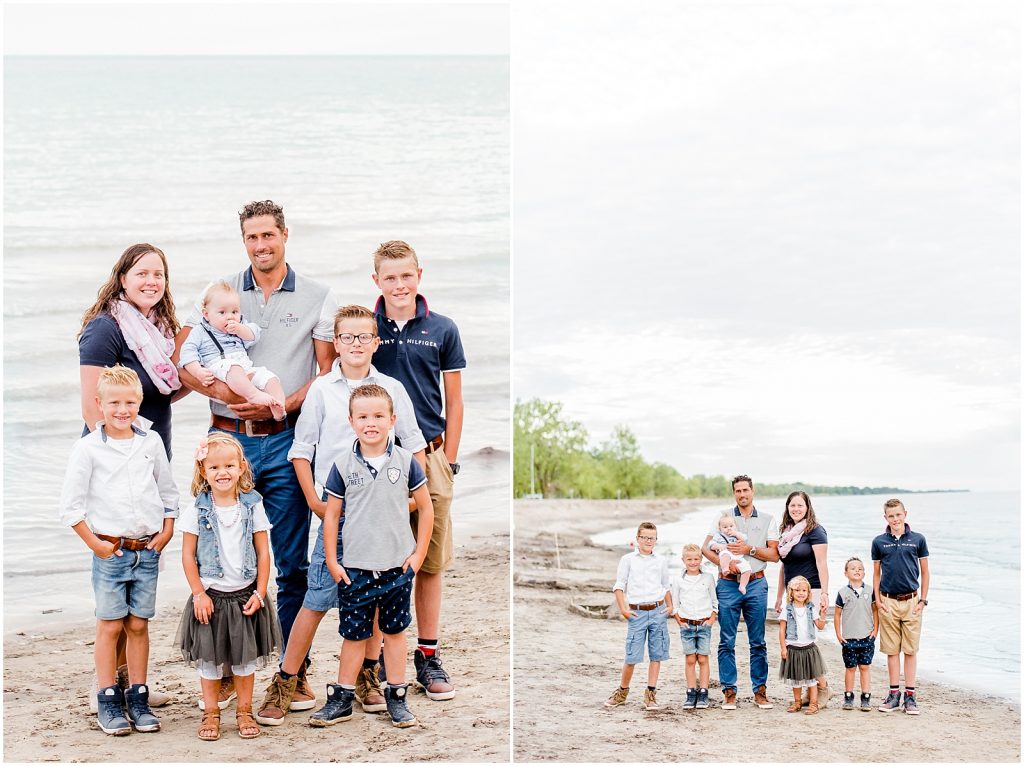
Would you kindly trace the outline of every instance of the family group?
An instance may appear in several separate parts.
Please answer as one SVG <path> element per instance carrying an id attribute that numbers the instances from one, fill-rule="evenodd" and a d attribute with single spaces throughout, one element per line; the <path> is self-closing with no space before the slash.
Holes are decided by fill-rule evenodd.
<path id="1" fill-rule="evenodd" d="M 405 631 L 416 615 L 415 681 L 432 701 L 452 699 L 456 692 L 439 652 L 443 574 L 454 556 L 450 510 L 463 418 L 461 371 L 467 364 L 456 323 L 430 310 L 419 288 L 422 272 L 415 250 L 398 239 L 381 244 L 373 254 L 373 280 L 380 292 L 374 309 L 353 305 L 339 308 L 328 286 L 297 274 L 284 257 L 288 233 L 282 207 L 267 199 L 247 204 L 238 215 L 249 267 L 207 286 L 183 327 L 177 321 L 164 252 L 149 244 L 132 245 L 122 254 L 83 320 L 79 339 L 83 434 L 71 451 L 60 506 L 61 521 L 76 532 L 92 552 L 92 583 L 96 601 L 95 704 L 99 727 L 113 736 L 161 729 L 152 709 L 169 701 L 148 679 L 148 621 L 154 617 L 160 554 L 178 529 L 182 534 L 182 566 L 191 591 L 175 639 L 184 660 L 199 673 L 203 716 L 197 737 L 215 741 L 221 734 L 220 712 L 235 698 L 238 736 L 259 737 L 261 725 L 282 725 L 288 712 L 317 707 L 307 676 L 311 643 L 324 614 L 337 607 L 342 644 L 336 683 L 327 684 L 326 702 L 308 721 L 320 727 L 351 719 L 355 702 L 366 712 L 387 712 L 395 727 L 417 724 L 407 702 Z M 210 430 L 194 439 L 192 502 L 180 507 L 171 469 L 171 404 L 192 390 L 210 399 Z M 254 674 L 280 651 L 280 663 L 257 712 L 253 711 Z M 313 514 L 322 520 L 311 557 L 307 548 Z M 277 586 L 276 604 L 268 591 L 272 550 Z"/>
<path id="2" fill-rule="evenodd" d="M 765 710 L 774 707 L 767 693 L 768 653 L 765 639 L 768 593 L 765 571 L 768 562 L 781 562 L 775 608 L 779 619 L 780 678 L 794 695 L 787 712 L 813 714 L 826 706 L 831 695 L 825 662 L 815 642 L 817 631 L 825 629 L 829 594 L 826 531 L 817 520 L 809 495 L 799 490 L 788 495 L 780 524 L 754 505 L 754 483 L 744 474 L 731 480 L 736 507 L 723 513 L 700 547 L 693 543 L 682 546 L 683 573 L 670 578 L 668 558 L 654 554 L 658 530 L 650 521 L 639 524 L 634 551 L 621 558 L 613 591 L 620 614 L 629 622 L 620 685 L 604 704 L 611 708 L 625 703 L 636 664 L 643 662 L 646 646 L 649 662 L 643 707 L 656 711 L 660 663 L 669 658 L 668 619 L 676 620 L 685 657 L 686 709 L 708 708 L 712 625 L 719 624 L 718 666 L 724 711 L 737 709 L 736 635 L 741 614 L 749 640 L 751 682 L 754 705 Z M 833 623 L 845 666 L 843 710 L 855 709 L 855 682 L 860 675 L 859 710 L 871 711 L 871 667 L 877 636 L 881 652 L 887 656 L 889 691 L 878 711 L 917 715 L 916 671 L 923 610 L 928 605 L 929 574 L 927 541 L 906 523 L 907 512 L 901 500 L 891 498 L 882 506 L 886 527 L 872 542 L 873 584 L 865 583 L 865 564 L 855 556 L 845 560 L 846 584 L 835 594 Z M 717 577 L 700 568 L 705 557 L 717 566 Z M 900 687 L 901 655 L 904 686 Z"/>

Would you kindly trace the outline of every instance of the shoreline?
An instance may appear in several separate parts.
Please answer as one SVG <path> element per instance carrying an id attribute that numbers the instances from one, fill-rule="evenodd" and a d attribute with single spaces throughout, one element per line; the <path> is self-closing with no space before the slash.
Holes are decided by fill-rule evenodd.
<path id="1" fill-rule="evenodd" d="M 262 734 L 253 744 L 236 736 L 232 702 L 222 715 L 222 738 L 215 742 L 201 742 L 196 736 L 201 714 L 196 704 L 200 687 L 194 670 L 186 667 L 172 643 L 184 601 L 160 601 L 156 617 L 150 623 L 150 675 L 156 687 L 171 694 L 173 702 L 154 711 L 163 723 L 161 733 L 112 737 L 102 734 L 87 707 L 93 676 L 94 623 L 69 623 L 48 631 L 4 631 L 4 761 L 182 762 L 429 761 L 509 761 L 509 610 L 493 607 L 507 603 L 509 575 L 508 532 L 458 547 L 451 568 L 446 572 L 442 656 L 458 692 L 453 701 L 430 702 L 420 690 L 410 689 L 409 706 L 421 725 L 408 729 L 393 728 L 384 714 L 364 714 L 357 705 L 352 719 L 341 726 L 314 730 L 305 721 L 325 700 L 325 684 L 336 680 L 338 648 L 337 610 L 328 613 L 318 630 L 311 651 L 310 682 L 318 698 L 315 710 L 292 713 L 280 727 L 261 727 Z M 258 706 L 276 667 L 276 661 L 256 673 L 254 706 Z M 416 638 L 415 621 L 406 634 L 409 645 L 407 680 L 413 677 L 412 651 Z"/>
<path id="2" fill-rule="evenodd" d="M 1020 761 L 1020 703 L 966 689 L 919 673 L 918 694 L 922 715 L 841 712 L 843 669 L 838 643 L 819 642 L 834 695 L 829 706 L 816 716 L 786 714 L 791 692 L 778 680 L 778 632 L 770 618 L 766 632 L 769 666 L 768 694 L 775 708 L 765 711 L 752 706 L 744 626 L 740 626 L 736 654 L 739 683 L 738 710 L 722 712 L 717 677 L 717 626 L 712 635 L 710 709 L 697 711 L 681 709 L 686 687 L 677 635 L 671 628 L 670 660 L 662 664 L 658 687 L 661 711 L 645 711 L 641 706 L 645 664 L 638 667 L 626 705 L 609 709 L 602 705 L 618 682 L 625 629 L 616 612 L 605 618 L 614 601 L 609 586 L 622 551 L 591 543 L 590 536 L 645 520 L 664 524 L 719 501 L 712 499 L 614 501 L 550 500 L 514 501 L 515 706 L 531 715 L 516 715 L 513 739 L 514 757 L 520 760 L 653 761 L 978 761 L 978 741 L 990 741 L 982 756 L 989 761 Z M 872 675 L 873 705 L 879 705 L 887 685 L 884 656 L 876 652 Z M 788 730 L 826 744 L 795 758 L 790 736 L 772 736 Z M 564 715 L 566 694 L 572 697 L 572 716 Z M 865 742 L 865 725 L 876 733 Z M 890 743 L 904 743 L 896 752 Z"/>

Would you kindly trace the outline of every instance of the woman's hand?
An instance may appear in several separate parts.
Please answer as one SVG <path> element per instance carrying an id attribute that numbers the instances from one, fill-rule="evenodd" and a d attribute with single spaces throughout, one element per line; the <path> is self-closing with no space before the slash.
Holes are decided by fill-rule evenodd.
<path id="1" fill-rule="evenodd" d="M 774 609 L 777 613 L 781 613 L 782 609 L 782 600 L 781 595 L 777 600 L 775 604 Z"/>
<path id="2" fill-rule="evenodd" d="M 208 624 L 214 610 L 212 599 L 204 592 L 193 596 L 193 602 L 194 614 L 197 620 L 202 624 Z"/>

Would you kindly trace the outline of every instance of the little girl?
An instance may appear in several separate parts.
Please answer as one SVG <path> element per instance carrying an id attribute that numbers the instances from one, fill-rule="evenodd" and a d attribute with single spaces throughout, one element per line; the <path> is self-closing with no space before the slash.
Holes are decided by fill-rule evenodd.
<path id="1" fill-rule="evenodd" d="M 234 676 L 237 695 L 236 721 L 240 738 L 255 738 L 261 732 L 251 713 L 255 669 L 263 667 L 282 642 L 277 613 L 267 591 L 270 569 L 268 531 L 271 527 L 259 494 L 253 491 L 253 477 L 240 444 L 231 435 L 215 432 L 202 439 L 196 451 L 192 492 L 195 497 L 194 507 L 182 512 L 178 527 L 183 533 L 182 562 L 192 593 L 185 606 L 176 640 L 186 662 L 199 670 L 205 710 L 197 736 L 203 740 L 217 740 L 220 736 L 220 710 L 217 703 L 221 680 L 228 667 Z"/>
<path id="2" fill-rule="evenodd" d="M 827 671 L 823 658 L 815 642 L 816 630 L 825 629 L 825 615 L 823 607 L 819 607 L 816 620 L 814 606 L 810 603 L 811 589 L 809 581 L 804 576 L 796 576 L 788 583 L 786 608 L 779 616 L 781 656 L 780 678 L 789 683 L 793 690 L 794 701 L 786 711 L 791 713 L 798 712 L 801 708 L 802 688 L 808 688 L 809 702 L 805 714 L 814 714 L 818 712 L 818 678 L 823 677 Z"/>

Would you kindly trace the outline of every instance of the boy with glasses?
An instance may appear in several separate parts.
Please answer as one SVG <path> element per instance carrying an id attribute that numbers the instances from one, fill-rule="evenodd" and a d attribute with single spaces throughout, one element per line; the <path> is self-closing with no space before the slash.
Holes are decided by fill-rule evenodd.
<path id="1" fill-rule="evenodd" d="M 316 484 L 324 487 L 332 466 L 343 454 L 351 451 L 356 436 L 348 420 L 350 392 L 363 384 L 377 384 L 388 392 L 394 402 L 395 434 L 423 469 L 425 465 L 424 447 L 426 443 L 418 427 L 409 396 L 400 382 L 377 371 L 370 362 L 380 342 L 375 315 L 363 306 L 346 306 L 339 309 L 334 317 L 335 347 L 339 355 L 328 374 L 313 380 L 295 428 L 295 437 L 288 455 L 310 508 L 322 521 L 326 507 L 325 498 L 316 490 Z M 272 726 L 283 724 L 287 711 L 311 709 L 316 700 L 294 700 L 296 679 L 320 623 L 328 610 L 338 607 L 338 587 L 327 568 L 322 523 L 308 568 L 307 590 L 278 672 L 274 677 L 256 717 L 259 723 Z M 375 627 L 376 644 L 369 642 L 363 668 L 357 678 L 355 696 L 365 712 L 385 711 L 386 705 L 377 674 L 377 659 L 381 636 Z M 339 523 L 337 554 L 339 561 L 342 555 L 341 535 L 344 524 L 344 514 Z"/>
<path id="2" fill-rule="evenodd" d="M 622 557 L 618 566 L 617 577 L 613 590 L 620 613 L 628 622 L 625 657 L 619 686 L 604 704 L 608 707 L 618 706 L 626 701 L 635 665 L 643 661 L 645 644 L 649 655 L 648 684 L 644 696 L 644 708 L 657 711 L 661 707 L 656 701 L 656 688 L 661 662 L 669 659 L 669 640 L 667 618 L 673 611 L 669 574 L 668 559 L 653 553 L 657 537 L 656 525 L 644 521 L 638 527 L 635 550 Z"/>

